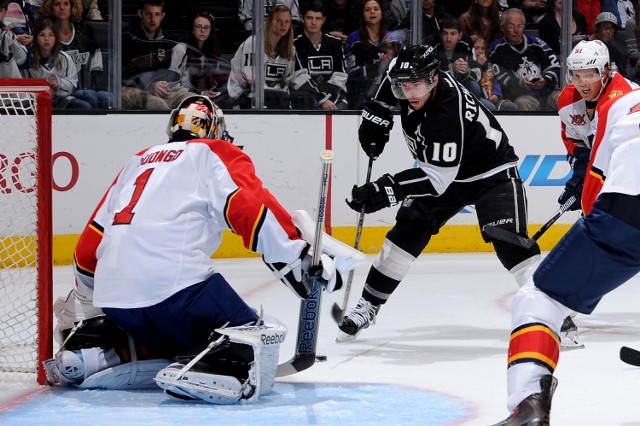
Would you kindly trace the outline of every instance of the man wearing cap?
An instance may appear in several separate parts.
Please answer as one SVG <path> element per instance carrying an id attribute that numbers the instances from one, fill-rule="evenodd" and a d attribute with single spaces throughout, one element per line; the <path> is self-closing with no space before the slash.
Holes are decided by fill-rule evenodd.
<path id="1" fill-rule="evenodd" d="M 628 55 L 622 35 L 617 33 L 618 21 L 615 15 L 610 12 L 601 12 L 597 17 L 595 23 L 595 28 L 589 39 L 602 41 L 607 47 L 609 51 L 610 61 L 610 67 L 616 70 L 626 77 L 626 66 Z"/>

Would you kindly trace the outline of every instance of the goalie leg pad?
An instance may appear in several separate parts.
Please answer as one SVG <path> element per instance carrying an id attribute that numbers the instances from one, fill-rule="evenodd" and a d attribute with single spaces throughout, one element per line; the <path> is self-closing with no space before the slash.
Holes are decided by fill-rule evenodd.
<path id="1" fill-rule="evenodd" d="M 230 327 L 214 330 L 220 338 L 206 349 L 207 353 L 203 356 L 196 357 L 197 362 L 192 365 L 188 364 L 175 363 L 160 371 L 155 378 L 157 384 L 171 395 L 183 399 L 196 399 L 218 404 L 228 404 L 254 401 L 261 395 L 269 392 L 273 389 L 279 354 L 279 347 L 286 337 L 286 327 L 280 323 L 270 323 L 257 326 Z"/>
<path id="2" fill-rule="evenodd" d="M 157 385 L 154 379 L 157 373 L 162 369 L 169 365 L 172 361 L 165 359 L 152 359 L 125 363 L 108 368 L 98 372 L 86 378 L 81 384 L 77 385 L 78 388 L 87 389 L 130 390 L 147 389 L 157 389 Z"/>

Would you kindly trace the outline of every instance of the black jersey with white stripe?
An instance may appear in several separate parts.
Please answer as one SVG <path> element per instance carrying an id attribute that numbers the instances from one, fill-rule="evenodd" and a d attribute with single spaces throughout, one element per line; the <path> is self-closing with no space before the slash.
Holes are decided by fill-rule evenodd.
<path id="1" fill-rule="evenodd" d="M 410 169 L 396 174 L 396 178 L 407 191 L 408 196 L 416 197 L 442 194 L 452 182 L 471 182 L 493 175 L 517 164 L 518 158 L 505 133 L 494 116 L 463 86 L 447 73 L 439 72 L 439 78 L 433 94 L 421 110 L 414 110 L 407 100 L 400 100 L 402 128 L 406 142 L 413 156 L 417 160 L 418 168 Z M 392 94 L 390 80 L 387 76 L 373 99 L 383 104 L 392 105 L 399 101 Z"/>

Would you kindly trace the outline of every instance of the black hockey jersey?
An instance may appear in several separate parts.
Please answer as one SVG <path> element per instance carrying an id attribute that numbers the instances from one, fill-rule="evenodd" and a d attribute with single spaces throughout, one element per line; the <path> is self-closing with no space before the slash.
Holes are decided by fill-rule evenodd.
<path id="1" fill-rule="evenodd" d="M 340 102 L 346 103 L 346 88 L 347 74 L 345 68 L 345 60 L 341 40 L 331 35 L 323 34 L 320 45 L 316 47 L 305 34 L 300 34 L 294 41 L 296 53 L 296 69 L 307 69 L 312 79 L 315 83 L 319 91 L 323 92 L 329 96 L 329 100 L 336 104 Z"/>
<path id="2" fill-rule="evenodd" d="M 142 89 L 146 89 L 151 83 L 162 80 L 171 82 L 178 81 L 180 76 L 176 73 L 168 70 L 170 69 L 172 50 L 176 45 L 175 41 L 163 38 L 162 29 L 158 29 L 156 39 L 151 40 L 147 39 L 141 27 L 137 27 L 131 32 L 124 32 L 122 38 L 122 77 L 124 86 L 135 87 Z"/>
<path id="3" fill-rule="evenodd" d="M 504 38 L 496 39 L 489 48 L 489 61 L 497 68 L 496 76 L 503 89 L 511 99 L 520 96 L 530 94 L 539 97 L 546 96 L 551 90 L 556 89 L 558 85 L 561 68 L 557 58 L 550 47 L 543 40 L 525 34 L 523 42 L 520 46 L 514 46 L 506 42 Z M 530 80 L 542 76 L 546 82 L 544 90 L 538 91 L 533 91 L 522 86 L 519 81 L 526 78 Z"/>
<path id="4" fill-rule="evenodd" d="M 409 169 L 396 174 L 395 178 L 409 197 L 417 197 L 442 194 L 452 182 L 470 182 L 482 179 L 517 165 L 518 158 L 505 133 L 494 116 L 465 88 L 447 73 L 439 72 L 439 79 L 433 96 L 420 111 L 412 109 L 407 100 L 400 100 L 402 127 L 406 142 L 414 158 L 417 162 L 418 168 Z M 392 93 L 390 80 L 387 74 L 374 98 L 377 102 L 394 106 L 398 101 Z M 395 63 L 395 59 L 390 64 L 391 69 Z"/>

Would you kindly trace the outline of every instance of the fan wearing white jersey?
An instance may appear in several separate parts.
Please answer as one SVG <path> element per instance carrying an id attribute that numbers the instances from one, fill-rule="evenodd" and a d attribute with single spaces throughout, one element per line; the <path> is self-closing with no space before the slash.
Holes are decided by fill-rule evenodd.
<path id="1" fill-rule="evenodd" d="M 597 106 L 598 119 L 597 130 L 585 178 L 582 204 L 585 215 L 579 219 L 542 262 L 531 278 L 515 295 L 512 307 L 512 331 L 508 354 L 508 408 L 513 414 L 495 426 L 536 425 L 550 425 L 551 401 L 557 382 L 553 374 L 559 360 L 560 348 L 559 332 L 564 319 L 571 310 L 590 315 L 603 296 L 626 282 L 640 271 L 640 218 L 637 213 L 640 208 L 640 90 L 635 90 Z"/>
<path id="2" fill-rule="evenodd" d="M 172 114 L 168 124 L 169 143 L 153 146 L 134 155 L 123 168 L 99 205 L 81 236 L 75 252 L 76 287 L 66 299 L 57 304 L 58 328 L 65 340 L 51 367 L 51 380 L 87 387 L 120 388 L 155 386 L 154 381 L 169 394 L 184 399 L 201 399 L 216 403 L 230 403 L 254 399 L 272 389 L 278 358 L 278 349 L 286 334 L 286 328 L 278 322 L 264 320 L 245 303 L 216 269 L 211 257 L 220 244 L 223 230 L 229 230 L 242 237 L 245 247 L 263 255 L 263 259 L 276 275 L 302 299 L 309 293 L 308 273 L 318 275 L 327 292 L 339 288 L 342 281 L 332 258 L 322 254 L 320 267 L 310 271 L 309 245 L 299 234 L 294 219 L 262 184 L 256 175 L 251 159 L 236 146 L 226 131 L 222 111 L 205 96 L 193 96 L 184 100 Z M 340 264 L 340 255 L 329 251 Z"/>

